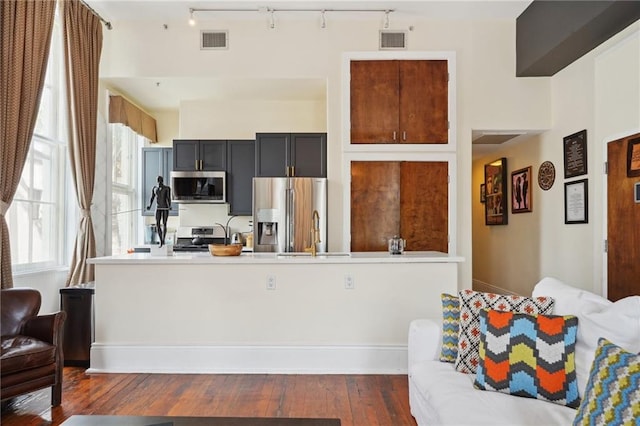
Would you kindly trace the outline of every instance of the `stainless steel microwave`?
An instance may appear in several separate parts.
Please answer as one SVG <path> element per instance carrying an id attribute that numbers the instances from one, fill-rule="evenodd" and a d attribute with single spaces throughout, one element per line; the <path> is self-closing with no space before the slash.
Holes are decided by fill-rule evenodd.
<path id="1" fill-rule="evenodd" d="M 226 203 L 226 172 L 222 171 L 171 171 L 171 182 L 172 200 L 178 203 Z"/>

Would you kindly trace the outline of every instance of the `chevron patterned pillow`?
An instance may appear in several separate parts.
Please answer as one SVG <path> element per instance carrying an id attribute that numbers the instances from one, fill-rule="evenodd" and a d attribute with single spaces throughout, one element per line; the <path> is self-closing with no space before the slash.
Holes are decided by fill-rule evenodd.
<path id="1" fill-rule="evenodd" d="M 459 297 L 444 293 L 441 296 L 443 321 L 442 328 L 442 344 L 441 353 L 439 359 L 442 362 L 455 362 L 457 355 L 460 310 L 459 305 Z"/>
<path id="2" fill-rule="evenodd" d="M 614 425 L 635 426 L 640 424 L 640 356 L 626 351 L 604 338 L 600 338 L 583 398 L 574 421 L 573 426 L 592 425 Z"/>
<path id="3" fill-rule="evenodd" d="M 575 367 L 575 348 L 578 323 L 578 318 L 574 316 L 532 315 L 483 309 L 480 313 L 480 332 L 479 363 L 474 384 L 476 388 L 501 392 L 523 397 L 540 399 L 575 408 L 580 404 Z"/>
<path id="4" fill-rule="evenodd" d="M 455 370 L 465 373 L 475 373 L 478 362 L 478 349 L 480 337 L 479 322 L 479 314 L 482 309 L 493 309 L 503 311 L 510 311 L 529 314 L 551 314 L 555 301 L 549 297 L 541 297 L 531 298 L 520 296 L 478 292 L 471 290 L 463 290 L 458 293 L 460 302 L 460 327 L 458 339 L 458 352 L 455 364 Z"/>

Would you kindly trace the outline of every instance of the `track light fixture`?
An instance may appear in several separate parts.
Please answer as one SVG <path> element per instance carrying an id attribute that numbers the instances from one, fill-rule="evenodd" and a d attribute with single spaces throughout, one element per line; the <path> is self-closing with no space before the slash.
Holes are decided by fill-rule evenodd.
<path id="1" fill-rule="evenodd" d="M 326 28 L 326 12 L 337 13 L 370 13 L 372 12 L 385 14 L 383 27 L 389 29 L 389 15 L 396 10 L 394 9 L 300 9 L 286 8 L 278 9 L 267 7 L 261 7 L 257 9 L 222 9 L 200 8 L 189 8 L 189 12 L 190 16 L 189 21 L 189 25 L 194 26 L 196 22 L 194 16 L 194 12 L 215 12 L 219 13 L 226 12 L 256 12 L 260 13 L 269 12 L 269 29 L 275 29 L 275 12 L 300 12 L 298 13 L 310 12 L 315 13 L 320 12 L 321 16 L 321 28 Z"/>

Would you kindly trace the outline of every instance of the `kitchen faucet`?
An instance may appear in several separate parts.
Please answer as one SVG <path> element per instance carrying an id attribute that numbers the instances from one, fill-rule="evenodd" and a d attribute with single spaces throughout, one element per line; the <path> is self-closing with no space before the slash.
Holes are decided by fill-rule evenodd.
<path id="1" fill-rule="evenodd" d="M 226 225 L 226 226 L 218 222 L 215 223 L 215 225 L 219 226 L 223 229 L 224 233 L 224 244 L 227 245 L 229 241 L 229 236 L 230 238 L 229 232 L 230 228 L 229 227 L 229 223 L 238 215 L 233 215 L 227 220 Z"/>
<path id="2" fill-rule="evenodd" d="M 304 251 L 311 251 L 312 258 L 316 256 L 317 252 L 316 244 L 321 242 L 319 235 L 320 235 L 319 224 L 320 220 L 318 211 L 314 209 L 312 216 L 311 242 L 311 246 Z"/>

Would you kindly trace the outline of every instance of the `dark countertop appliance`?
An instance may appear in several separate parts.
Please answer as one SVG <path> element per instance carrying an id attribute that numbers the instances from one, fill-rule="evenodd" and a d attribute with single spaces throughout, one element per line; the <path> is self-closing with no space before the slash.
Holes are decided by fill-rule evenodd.
<path id="1" fill-rule="evenodd" d="M 173 248 L 174 252 L 208 252 L 208 244 L 224 244 L 225 242 L 224 231 L 215 229 L 218 227 L 193 227 L 191 230 L 191 236 L 183 237 L 178 237 L 176 242 Z"/>

